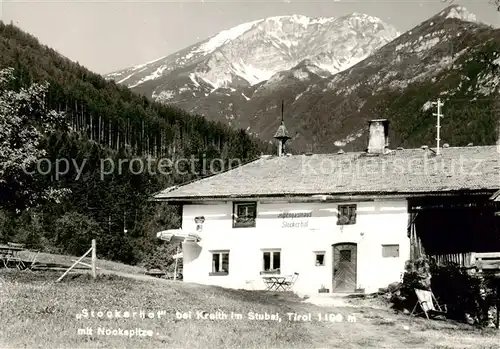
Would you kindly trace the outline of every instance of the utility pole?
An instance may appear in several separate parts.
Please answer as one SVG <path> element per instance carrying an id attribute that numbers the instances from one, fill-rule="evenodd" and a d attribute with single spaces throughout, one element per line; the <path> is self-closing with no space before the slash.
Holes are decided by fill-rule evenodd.
<path id="1" fill-rule="evenodd" d="M 179 246 L 180 244 L 176 246 L 176 251 L 174 273 L 174 281 L 178 280 L 177 279 L 177 275 L 178 261 L 178 256 L 177 256 L 179 253 Z"/>
<path id="2" fill-rule="evenodd" d="M 123 231 L 125 235 L 127 233 L 126 224 L 126 212 L 124 209 L 123 216 Z"/>
<path id="3" fill-rule="evenodd" d="M 441 108 L 444 104 L 444 102 L 440 102 L 442 101 L 438 98 L 437 102 L 432 102 L 432 105 L 437 105 L 437 113 L 433 113 L 433 115 L 437 117 L 437 126 L 436 124 L 437 134 L 436 140 L 437 142 L 436 155 L 439 155 L 440 153 L 440 128 L 441 128 L 440 124 L 440 120 L 443 115 L 441 113 Z"/>

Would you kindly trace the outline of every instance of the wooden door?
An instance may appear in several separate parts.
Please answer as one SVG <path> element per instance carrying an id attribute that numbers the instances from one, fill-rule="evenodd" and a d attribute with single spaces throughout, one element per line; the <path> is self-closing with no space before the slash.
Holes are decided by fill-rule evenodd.
<path id="1" fill-rule="evenodd" d="M 356 275 L 357 263 L 357 245 L 354 243 L 341 243 L 339 244 L 333 245 L 333 292 L 355 292 L 356 286 L 356 281 L 357 273 Z"/>

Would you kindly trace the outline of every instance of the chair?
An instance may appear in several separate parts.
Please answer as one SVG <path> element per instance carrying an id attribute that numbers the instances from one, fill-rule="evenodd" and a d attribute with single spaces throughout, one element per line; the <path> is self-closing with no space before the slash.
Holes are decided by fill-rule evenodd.
<path id="1" fill-rule="evenodd" d="M 263 282 L 264 282 L 266 292 L 267 291 L 273 291 L 277 289 L 278 287 L 277 282 L 275 277 L 269 276 L 265 276 L 263 277 L 262 278 Z"/>
<path id="2" fill-rule="evenodd" d="M 291 291 L 299 275 L 299 273 L 295 272 L 295 273 L 285 280 L 281 285 L 286 291 Z"/>
<path id="3" fill-rule="evenodd" d="M 432 291 L 423 290 L 419 289 L 414 289 L 417 297 L 417 302 L 414 307 L 410 315 L 412 316 L 419 305 L 428 320 L 432 317 L 440 315 L 447 315 L 447 309 L 446 305 L 439 305 Z M 417 315 L 422 313 L 415 313 Z"/>

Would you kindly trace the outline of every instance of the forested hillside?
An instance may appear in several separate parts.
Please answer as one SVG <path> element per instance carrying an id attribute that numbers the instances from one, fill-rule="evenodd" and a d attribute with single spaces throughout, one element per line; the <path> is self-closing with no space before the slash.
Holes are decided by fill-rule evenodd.
<path id="1" fill-rule="evenodd" d="M 44 170 L 22 179 L 22 183 L 29 182 L 31 188 L 52 187 L 71 191 L 58 203 L 47 201 L 29 202 L 21 195 L 18 183 L 9 183 L 0 200 L 0 240 L 15 241 L 42 248 L 77 254 L 86 252 L 90 238 L 97 238 L 100 256 L 130 263 L 149 260 L 157 250 L 155 232 L 162 229 L 177 226 L 179 217 L 176 208 L 149 202 L 151 194 L 168 186 L 210 174 L 198 164 L 193 169 L 186 164 L 182 172 L 170 170 L 168 176 L 157 172 L 159 158 L 168 159 L 173 162 L 180 159 L 203 158 L 208 163 L 213 159 L 238 159 L 243 162 L 254 158 L 262 152 L 271 152 L 269 144 L 256 140 L 242 131 L 235 131 L 220 123 L 209 122 L 205 118 L 153 102 L 109 81 L 60 55 L 55 51 L 39 43 L 37 39 L 15 27 L 0 22 L 0 68 L 13 67 L 16 79 L 8 88 L 16 91 L 33 83 L 46 81 L 51 84 L 45 96 L 46 107 L 65 113 L 69 129 L 60 129 L 48 135 L 41 146 L 47 151 Z M 141 161 L 152 163 L 151 170 L 139 168 Z M 103 161 L 115 169 L 103 172 Z M 59 164 L 59 176 L 55 170 L 55 164 Z M 70 163 L 62 163 L 60 159 L 67 159 Z M 130 165 L 133 159 L 141 159 Z M 224 164 L 219 163 L 218 171 Z"/>

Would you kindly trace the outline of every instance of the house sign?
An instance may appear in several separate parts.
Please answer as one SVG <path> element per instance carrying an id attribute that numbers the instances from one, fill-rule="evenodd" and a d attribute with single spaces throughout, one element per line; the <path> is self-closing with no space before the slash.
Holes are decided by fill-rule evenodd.
<path id="1" fill-rule="evenodd" d="M 307 228 L 309 225 L 309 220 L 312 216 L 312 212 L 305 212 L 293 213 L 283 212 L 278 215 L 278 219 L 282 219 L 281 228 Z"/>

